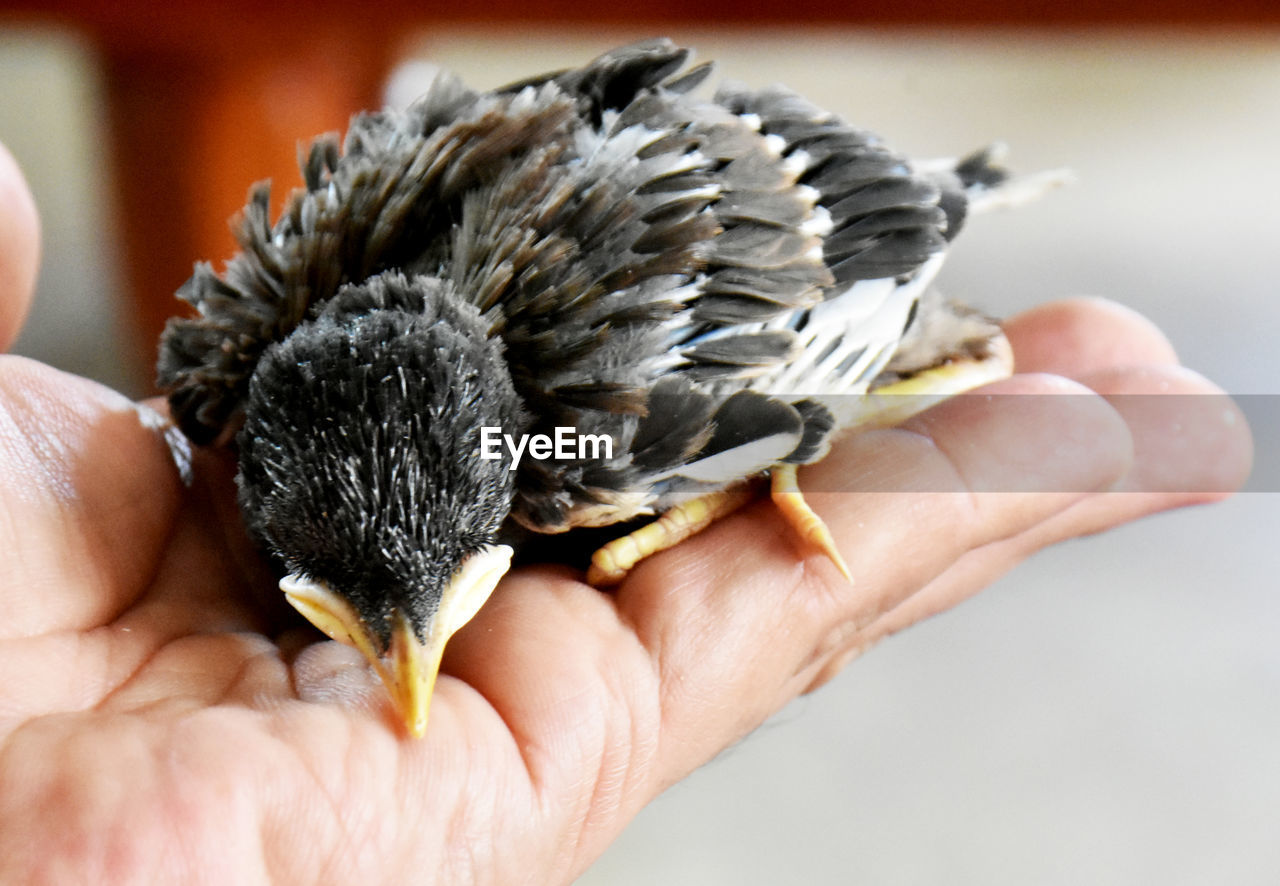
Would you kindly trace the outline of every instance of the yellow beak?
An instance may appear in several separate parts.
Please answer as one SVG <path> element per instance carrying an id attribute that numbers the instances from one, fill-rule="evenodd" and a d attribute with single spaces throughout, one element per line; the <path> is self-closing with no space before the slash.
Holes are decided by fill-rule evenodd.
<path id="1" fill-rule="evenodd" d="M 398 608 L 392 611 L 390 644 L 384 656 L 375 637 L 351 604 L 322 581 L 297 575 L 286 576 L 279 584 L 287 599 L 307 620 L 330 637 L 357 648 L 375 669 L 387 689 L 393 705 L 410 735 L 420 738 L 425 732 L 431 699 L 445 646 L 454 633 L 475 616 L 510 566 L 512 548 L 494 544 L 467 558 L 446 584 L 436 611 L 428 620 L 423 637 L 416 634 L 409 617 Z"/>

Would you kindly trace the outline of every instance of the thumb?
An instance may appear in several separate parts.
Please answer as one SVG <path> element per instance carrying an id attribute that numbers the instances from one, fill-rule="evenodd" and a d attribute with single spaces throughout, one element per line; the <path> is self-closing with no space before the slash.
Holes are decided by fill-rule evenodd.
<path id="1" fill-rule="evenodd" d="M 34 202 L 27 184 L 12 155 L 0 143 L 0 350 L 8 348 L 16 337 L 31 303 L 39 260 L 39 222 Z"/>

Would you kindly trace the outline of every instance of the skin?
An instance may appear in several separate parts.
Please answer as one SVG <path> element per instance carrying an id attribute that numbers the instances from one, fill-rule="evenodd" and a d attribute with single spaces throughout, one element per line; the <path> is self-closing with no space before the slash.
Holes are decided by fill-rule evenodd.
<path id="1" fill-rule="evenodd" d="M 856 575 L 851 587 L 825 558 L 798 543 L 766 501 L 748 507 L 689 542 L 642 563 L 612 595 L 593 590 L 566 568 L 538 567 L 510 573 L 480 615 L 449 643 L 426 739 L 411 741 L 397 726 L 381 686 L 355 650 L 322 639 L 290 612 L 238 528 L 231 461 L 224 454 L 198 453 L 184 486 L 158 413 L 93 383 L 17 357 L 0 357 L 0 728 L 0 881 L 30 883 L 565 883 L 590 864 L 645 804 L 796 697 L 822 684 L 878 640 L 962 601 L 1041 547 L 1160 511 L 1220 499 L 1244 481 L 1252 455 L 1244 419 L 1219 397 L 1199 420 L 1174 422 L 1141 393 L 1212 393 L 1218 389 L 1178 364 L 1171 346 L 1151 324 L 1126 309 L 1094 299 L 1049 304 L 1010 320 L 1007 329 L 1023 373 L 989 392 L 1076 394 L 1070 397 L 964 398 L 941 405 L 901 427 L 851 438 L 800 477 L 802 489 L 828 490 L 857 471 L 895 494 L 810 493 Z M 38 236 L 30 198 L 7 154 L 1 156 L 0 215 L 0 335 L 12 337 L 31 299 Z M 1020 492 L 968 492 L 1001 485 L 1020 465 L 1027 481 Z"/>

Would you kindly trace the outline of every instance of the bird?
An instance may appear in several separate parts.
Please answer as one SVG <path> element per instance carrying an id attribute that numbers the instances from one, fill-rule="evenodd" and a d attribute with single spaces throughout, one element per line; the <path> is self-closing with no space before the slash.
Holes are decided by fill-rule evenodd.
<path id="1" fill-rule="evenodd" d="M 628 528 L 594 553 L 586 578 L 600 588 L 617 583 L 643 558 L 678 543 L 751 499 L 765 477 L 781 515 L 847 577 L 852 572 L 798 486 L 796 467 L 822 459 L 839 433 L 897 420 L 928 402 L 1010 374 L 1012 355 L 996 321 L 940 295 L 933 278 L 967 217 L 992 205 L 1017 204 L 1053 182 L 1009 177 L 998 144 L 958 159 L 915 161 L 781 85 L 757 89 L 729 82 L 700 98 L 712 64 L 692 65 L 688 49 L 658 38 L 613 49 L 586 64 L 481 93 L 442 71 L 407 109 L 358 113 L 343 138 L 321 135 L 299 154 L 303 180 L 272 223 L 269 182 L 257 183 L 233 225 L 239 249 L 220 274 L 203 261 L 176 294 L 196 311 L 167 321 L 156 370 L 174 422 L 195 444 L 236 449 L 238 500 L 248 534 L 277 567 L 284 597 L 324 634 L 358 648 L 384 683 L 397 719 L 410 736 L 423 736 L 445 643 L 479 611 L 511 564 L 515 543 L 593 527 Z"/>

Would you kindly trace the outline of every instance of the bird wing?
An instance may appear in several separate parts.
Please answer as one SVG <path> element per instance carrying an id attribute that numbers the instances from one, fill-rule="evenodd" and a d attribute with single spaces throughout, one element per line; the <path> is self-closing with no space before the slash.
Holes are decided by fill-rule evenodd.
<path id="1" fill-rule="evenodd" d="M 823 452 L 836 417 L 809 395 L 837 392 L 862 393 L 887 364 L 946 247 L 949 215 L 939 203 L 964 185 L 936 172 L 921 174 L 874 138 L 778 87 L 757 93 L 729 86 L 708 102 L 687 95 L 709 68 L 678 71 L 687 54 L 664 40 L 617 49 L 582 68 L 516 84 L 511 90 L 556 85 L 575 98 L 580 124 L 573 149 L 535 166 L 528 157 L 509 168 L 509 180 L 468 204 L 453 253 L 456 289 L 491 293 L 478 306 L 504 312 L 502 333 L 518 388 L 539 419 L 534 432 L 566 425 L 616 440 L 621 454 L 609 461 L 555 460 L 523 463 L 515 511 L 518 520 L 543 531 L 619 519 L 658 507 L 673 496 L 717 488 L 785 461 L 808 461 Z M 520 261 L 494 240 L 494 230 L 526 242 Z"/>

